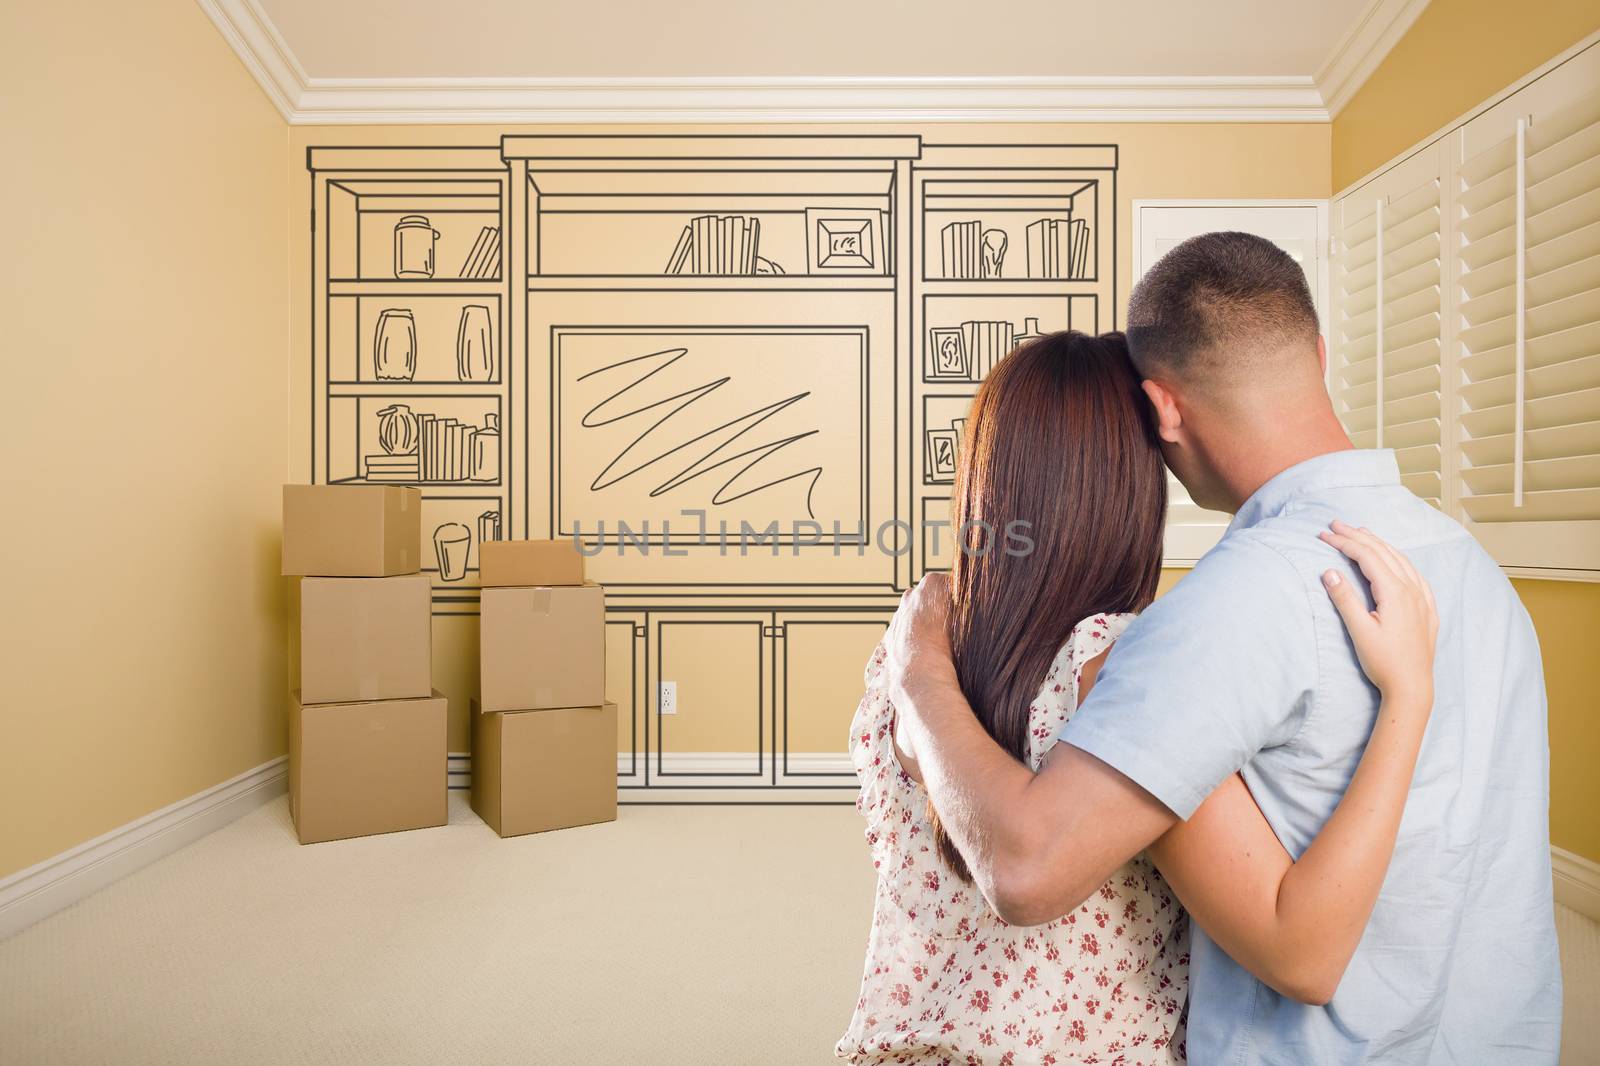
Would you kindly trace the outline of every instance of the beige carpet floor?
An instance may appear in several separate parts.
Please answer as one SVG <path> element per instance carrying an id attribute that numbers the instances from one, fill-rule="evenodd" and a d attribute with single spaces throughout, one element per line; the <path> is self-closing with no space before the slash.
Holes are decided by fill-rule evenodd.
<path id="1" fill-rule="evenodd" d="M 297 846 L 281 799 L 0 944 L 0 1062 L 8 1066 L 71 1064 L 570 1064 L 826 1064 L 856 994 L 873 881 L 855 812 L 847 807 L 627 807 L 614 825 L 500 841 L 454 795 L 447 828 L 306 847 Z M 1600 1061 L 1600 926 L 1566 910 L 1559 916 L 1568 973 L 1568 1066 Z"/>

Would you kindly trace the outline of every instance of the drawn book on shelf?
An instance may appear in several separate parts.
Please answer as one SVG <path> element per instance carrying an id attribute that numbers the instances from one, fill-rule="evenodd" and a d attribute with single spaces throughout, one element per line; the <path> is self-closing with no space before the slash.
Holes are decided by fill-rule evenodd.
<path id="1" fill-rule="evenodd" d="M 483 227 L 480 232 L 460 271 L 460 278 L 491 279 L 498 277 L 501 248 L 499 228 L 495 227 Z"/>
<path id="2" fill-rule="evenodd" d="M 941 231 L 941 275 L 946 278 L 957 279 L 976 279 L 981 277 L 981 223 L 977 221 L 959 221 L 946 224 Z"/>
<path id="3" fill-rule="evenodd" d="M 753 216 L 729 216 L 705 215 L 696 217 L 685 226 L 664 270 L 667 275 L 755 275 L 757 271 L 761 219 Z"/>
<path id="4" fill-rule="evenodd" d="M 1088 277 L 1090 234 L 1087 220 L 1067 218 L 1063 219 L 1039 219 L 1026 228 L 1027 262 L 1028 276 L 1032 278 L 1057 279 L 1082 279 Z"/>
<path id="5" fill-rule="evenodd" d="M 499 475 L 498 435 L 495 415 L 489 414 L 483 427 L 466 424 L 454 418 L 441 418 L 432 414 L 417 412 L 416 417 L 416 451 L 398 455 L 380 453 L 365 456 L 366 480 L 386 482 L 429 482 L 496 481 Z"/>

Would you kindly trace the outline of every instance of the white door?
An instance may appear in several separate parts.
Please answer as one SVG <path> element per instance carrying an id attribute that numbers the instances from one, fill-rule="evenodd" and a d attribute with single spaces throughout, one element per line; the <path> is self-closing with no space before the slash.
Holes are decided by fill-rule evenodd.
<path id="1" fill-rule="evenodd" d="M 1133 204 L 1133 276 L 1135 283 L 1164 253 L 1191 236 L 1222 230 L 1247 232 L 1266 238 L 1289 253 L 1305 271 L 1326 339 L 1328 216 L 1327 201 L 1301 200 L 1253 201 L 1201 201 L 1135 200 Z M 1170 566 L 1190 566 L 1216 543 L 1232 516 L 1203 510 L 1194 504 L 1180 483 L 1168 474 L 1169 501 L 1164 562 Z"/>

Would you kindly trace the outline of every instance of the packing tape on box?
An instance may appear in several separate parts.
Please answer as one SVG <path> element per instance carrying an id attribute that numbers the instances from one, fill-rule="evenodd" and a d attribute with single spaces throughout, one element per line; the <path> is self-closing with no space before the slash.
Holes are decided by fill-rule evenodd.
<path id="1" fill-rule="evenodd" d="M 530 590 L 532 594 L 530 606 L 530 611 L 541 614 L 549 614 L 551 609 L 552 593 L 550 588 L 535 588 Z"/>

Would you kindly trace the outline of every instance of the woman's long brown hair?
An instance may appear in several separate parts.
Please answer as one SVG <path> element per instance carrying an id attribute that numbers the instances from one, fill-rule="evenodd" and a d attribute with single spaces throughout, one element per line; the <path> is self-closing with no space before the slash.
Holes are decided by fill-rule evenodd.
<path id="1" fill-rule="evenodd" d="M 1120 332 L 1094 336 L 1070 330 L 1037 338 L 1018 347 L 993 368 L 977 393 L 966 423 L 951 509 L 957 547 L 953 571 L 950 637 L 959 684 L 979 721 L 1004 749 L 1026 765 L 1029 746 L 1029 708 L 1054 658 L 1078 622 L 1095 612 L 1139 612 L 1153 600 L 1160 573 L 1166 496 L 1165 474 L 1149 407 Z M 961 879 L 971 882 L 971 873 L 929 804 L 938 853 Z"/>

